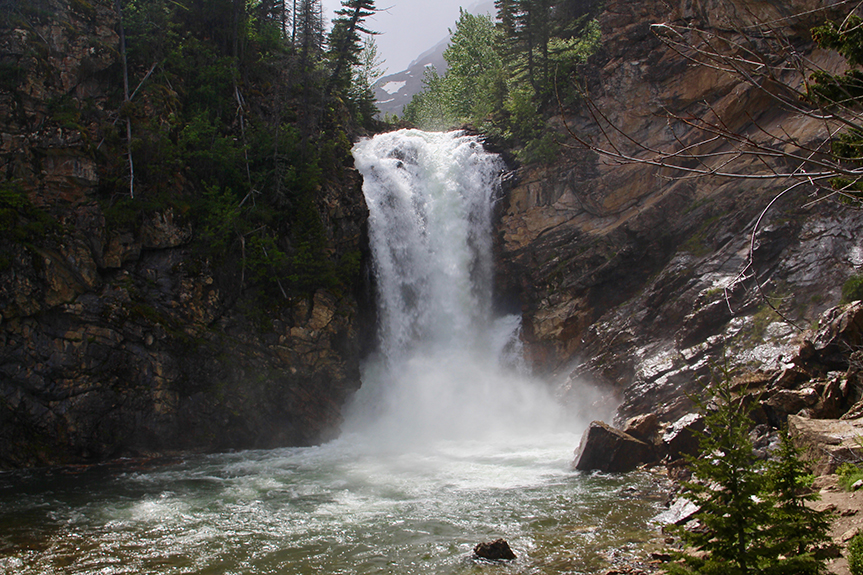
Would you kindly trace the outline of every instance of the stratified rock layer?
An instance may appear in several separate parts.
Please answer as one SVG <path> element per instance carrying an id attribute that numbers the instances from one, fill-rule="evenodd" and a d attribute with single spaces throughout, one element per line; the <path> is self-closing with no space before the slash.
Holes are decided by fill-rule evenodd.
<path id="1" fill-rule="evenodd" d="M 750 180 L 699 178 L 644 164 L 619 165 L 577 148 L 564 150 L 556 164 L 519 169 L 501 207 L 498 240 L 501 289 L 505 296 L 523 303 L 525 347 L 535 367 L 558 377 L 563 395 L 578 404 L 583 383 L 595 385 L 620 401 L 616 422 L 652 412 L 666 425 L 693 409 L 686 393 L 703 389 L 716 366 L 780 369 L 801 343 L 801 331 L 771 311 L 755 288 L 753 270 L 767 296 L 803 329 L 840 300 L 842 283 L 863 265 L 863 212 L 833 203 L 808 204 L 807 196 L 788 194 L 775 204 L 762 220 L 747 280 L 724 291 L 746 266 L 753 222 L 783 185 Z M 780 20 L 795 13 L 808 14 L 789 29 L 796 49 L 817 58 L 808 30 L 828 16 L 815 1 L 637 2 L 610 1 L 601 12 L 602 46 L 583 71 L 594 103 L 625 133 L 650 148 L 663 148 L 698 138 L 685 124 L 669 128 L 663 111 L 681 112 L 699 101 L 712 108 L 734 129 L 757 125 L 766 132 L 788 133 L 804 142 L 821 136 L 818 123 L 784 113 L 767 97 L 729 74 L 689 64 L 655 37 L 649 25 L 664 22 L 726 32 L 747 19 Z M 569 126 L 584 137 L 599 140 L 602 136 L 589 113 L 566 117 Z M 745 163 L 735 169 L 754 170 L 759 166 Z"/>
<path id="2" fill-rule="evenodd" d="M 853 463 L 859 461 L 863 452 L 863 447 L 860 443 L 860 438 L 863 434 L 863 418 L 847 420 L 819 419 L 810 419 L 803 417 L 792 415 L 788 419 L 788 427 L 789 431 L 795 439 L 795 443 L 803 450 L 804 457 L 808 460 L 816 476 L 832 474 L 844 463 Z"/>

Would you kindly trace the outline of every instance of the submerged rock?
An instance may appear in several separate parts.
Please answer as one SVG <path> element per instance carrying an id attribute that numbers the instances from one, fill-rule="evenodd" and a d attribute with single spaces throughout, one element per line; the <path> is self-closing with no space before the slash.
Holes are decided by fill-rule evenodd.
<path id="1" fill-rule="evenodd" d="M 501 538 L 490 542 L 485 542 L 477 544 L 474 549 L 474 553 L 477 557 L 489 560 L 497 561 L 502 560 L 515 560 L 516 556 L 508 544 L 507 541 Z"/>
<path id="2" fill-rule="evenodd" d="M 643 463 L 649 463 L 655 461 L 656 457 L 652 447 L 646 443 L 635 438 L 600 421 L 593 421 L 585 432 L 578 447 L 573 465 L 574 469 L 582 471 L 628 472 L 633 470 Z"/>

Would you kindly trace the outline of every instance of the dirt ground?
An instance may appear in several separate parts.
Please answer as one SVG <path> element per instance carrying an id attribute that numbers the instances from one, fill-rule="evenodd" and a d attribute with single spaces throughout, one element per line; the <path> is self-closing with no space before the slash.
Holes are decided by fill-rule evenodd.
<path id="1" fill-rule="evenodd" d="M 817 477 L 813 486 L 820 493 L 820 500 L 810 503 L 811 507 L 820 510 L 829 510 L 832 516 L 830 534 L 841 555 L 829 560 L 827 564 L 828 573 L 838 575 L 851 575 L 846 556 L 848 543 L 854 535 L 863 531 L 863 490 L 855 492 L 846 492 L 838 483 L 838 475 L 826 475 Z M 652 547 L 655 551 L 649 554 L 650 558 L 636 565 L 626 566 L 604 571 L 602 575 L 645 575 L 665 572 L 661 566 L 667 560 L 668 539 L 664 540 L 665 536 L 658 533 L 657 538 L 647 547 Z"/>
<path id="2" fill-rule="evenodd" d="M 816 478 L 815 488 L 819 489 L 821 500 L 813 503 L 812 506 L 817 509 L 828 509 L 832 511 L 833 517 L 830 534 L 834 541 L 841 550 L 842 556 L 831 560 L 828 564 L 829 572 L 838 575 L 850 575 L 847 559 L 845 558 L 848 541 L 859 531 L 863 531 L 863 491 L 851 492 L 844 491 L 838 484 L 838 478 L 835 474 Z"/>

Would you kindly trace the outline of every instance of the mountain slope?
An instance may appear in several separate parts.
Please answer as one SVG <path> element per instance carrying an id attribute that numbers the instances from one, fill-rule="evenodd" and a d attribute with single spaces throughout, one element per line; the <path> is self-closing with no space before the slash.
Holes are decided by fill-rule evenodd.
<path id="1" fill-rule="evenodd" d="M 404 107 L 413 97 L 424 89 L 423 79 L 427 69 L 432 67 L 442 76 L 446 71 L 448 66 L 443 56 L 449 42 L 449 35 L 444 39 L 418 56 L 405 70 L 385 76 L 378 80 L 373 87 L 374 96 L 381 117 L 394 114 L 401 116 Z M 465 9 L 472 14 L 488 14 L 492 15 L 496 13 L 493 1 L 481 1 Z"/>
<path id="2" fill-rule="evenodd" d="M 504 197 L 499 232 L 501 291 L 522 302 L 527 349 L 537 369 L 557 373 L 573 402 L 580 402 L 580 382 L 599 386 L 614 401 L 621 401 L 617 419 L 655 411 L 663 422 L 670 422 L 692 407 L 685 393 L 698 390 L 710 380 L 712 367 L 724 362 L 754 369 L 780 367 L 803 334 L 769 309 L 756 288 L 751 269 L 746 282 L 731 284 L 746 264 L 751 231 L 757 217 L 783 184 L 765 185 L 759 181 L 692 177 L 647 164 L 617 164 L 576 146 L 565 150 L 554 165 L 522 167 L 515 175 L 517 183 Z M 655 36 L 649 26 L 656 21 L 695 26 L 719 33 L 755 13 L 775 22 L 795 14 L 807 14 L 789 30 L 798 53 L 818 57 L 808 30 L 827 16 L 815 0 L 706 2 L 699 5 L 653 1 L 639 3 L 608 1 L 601 16 L 602 48 L 584 70 L 594 103 L 630 137 L 652 149 L 698 139 L 690 126 L 669 127 L 664 110 L 680 112 L 692 103 L 704 102 L 734 126 L 751 122 L 765 133 L 787 133 L 804 142 L 821 137 L 820 124 L 779 110 L 765 94 L 722 71 L 692 66 Z M 808 327 L 824 311 L 840 301 L 843 281 L 860 269 L 863 240 L 856 231 L 863 222 L 861 211 L 832 203 L 807 204 L 805 193 L 778 201 L 762 221 L 753 264 L 763 289 L 797 326 Z M 583 108 L 566 119 L 585 139 L 602 137 L 593 117 Z M 756 160 L 740 169 L 760 169 Z M 728 302 L 722 289 L 731 286 Z"/>
<path id="3" fill-rule="evenodd" d="M 403 108 L 414 96 L 422 91 L 424 87 L 423 79 L 427 69 L 434 68 L 438 74 L 444 74 L 447 68 L 447 64 L 443 57 L 443 53 L 448 46 L 449 38 L 446 38 L 414 60 L 407 69 L 397 73 L 385 76 L 376 82 L 373 88 L 377 106 L 382 117 L 388 114 L 401 115 Z"/>

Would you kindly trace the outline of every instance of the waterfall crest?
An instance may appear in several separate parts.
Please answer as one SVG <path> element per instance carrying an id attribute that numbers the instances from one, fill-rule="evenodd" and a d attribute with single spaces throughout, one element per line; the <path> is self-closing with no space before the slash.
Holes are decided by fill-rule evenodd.
<path id="1" fill-rule="evenodd" d="M 473 438 L 547 423 L 555 407 L 546 389 L 521 373 L 518 333 L 521 324 L 518 316 L 493 317 L 492 207 L 503 163 L 497 155 L 487 152 L 476 138 L 458 132 L 442 133 L 403 130 L 360 141 L 353 150 L 356 164 L 364 179 L 363 189 L 369 209 L 369 232 L 377 288 L 380 352 L 366 363 L 362 388 L 351 411 L 348 426 L 376 429 L 386 435 L 402 439 Z"/>

